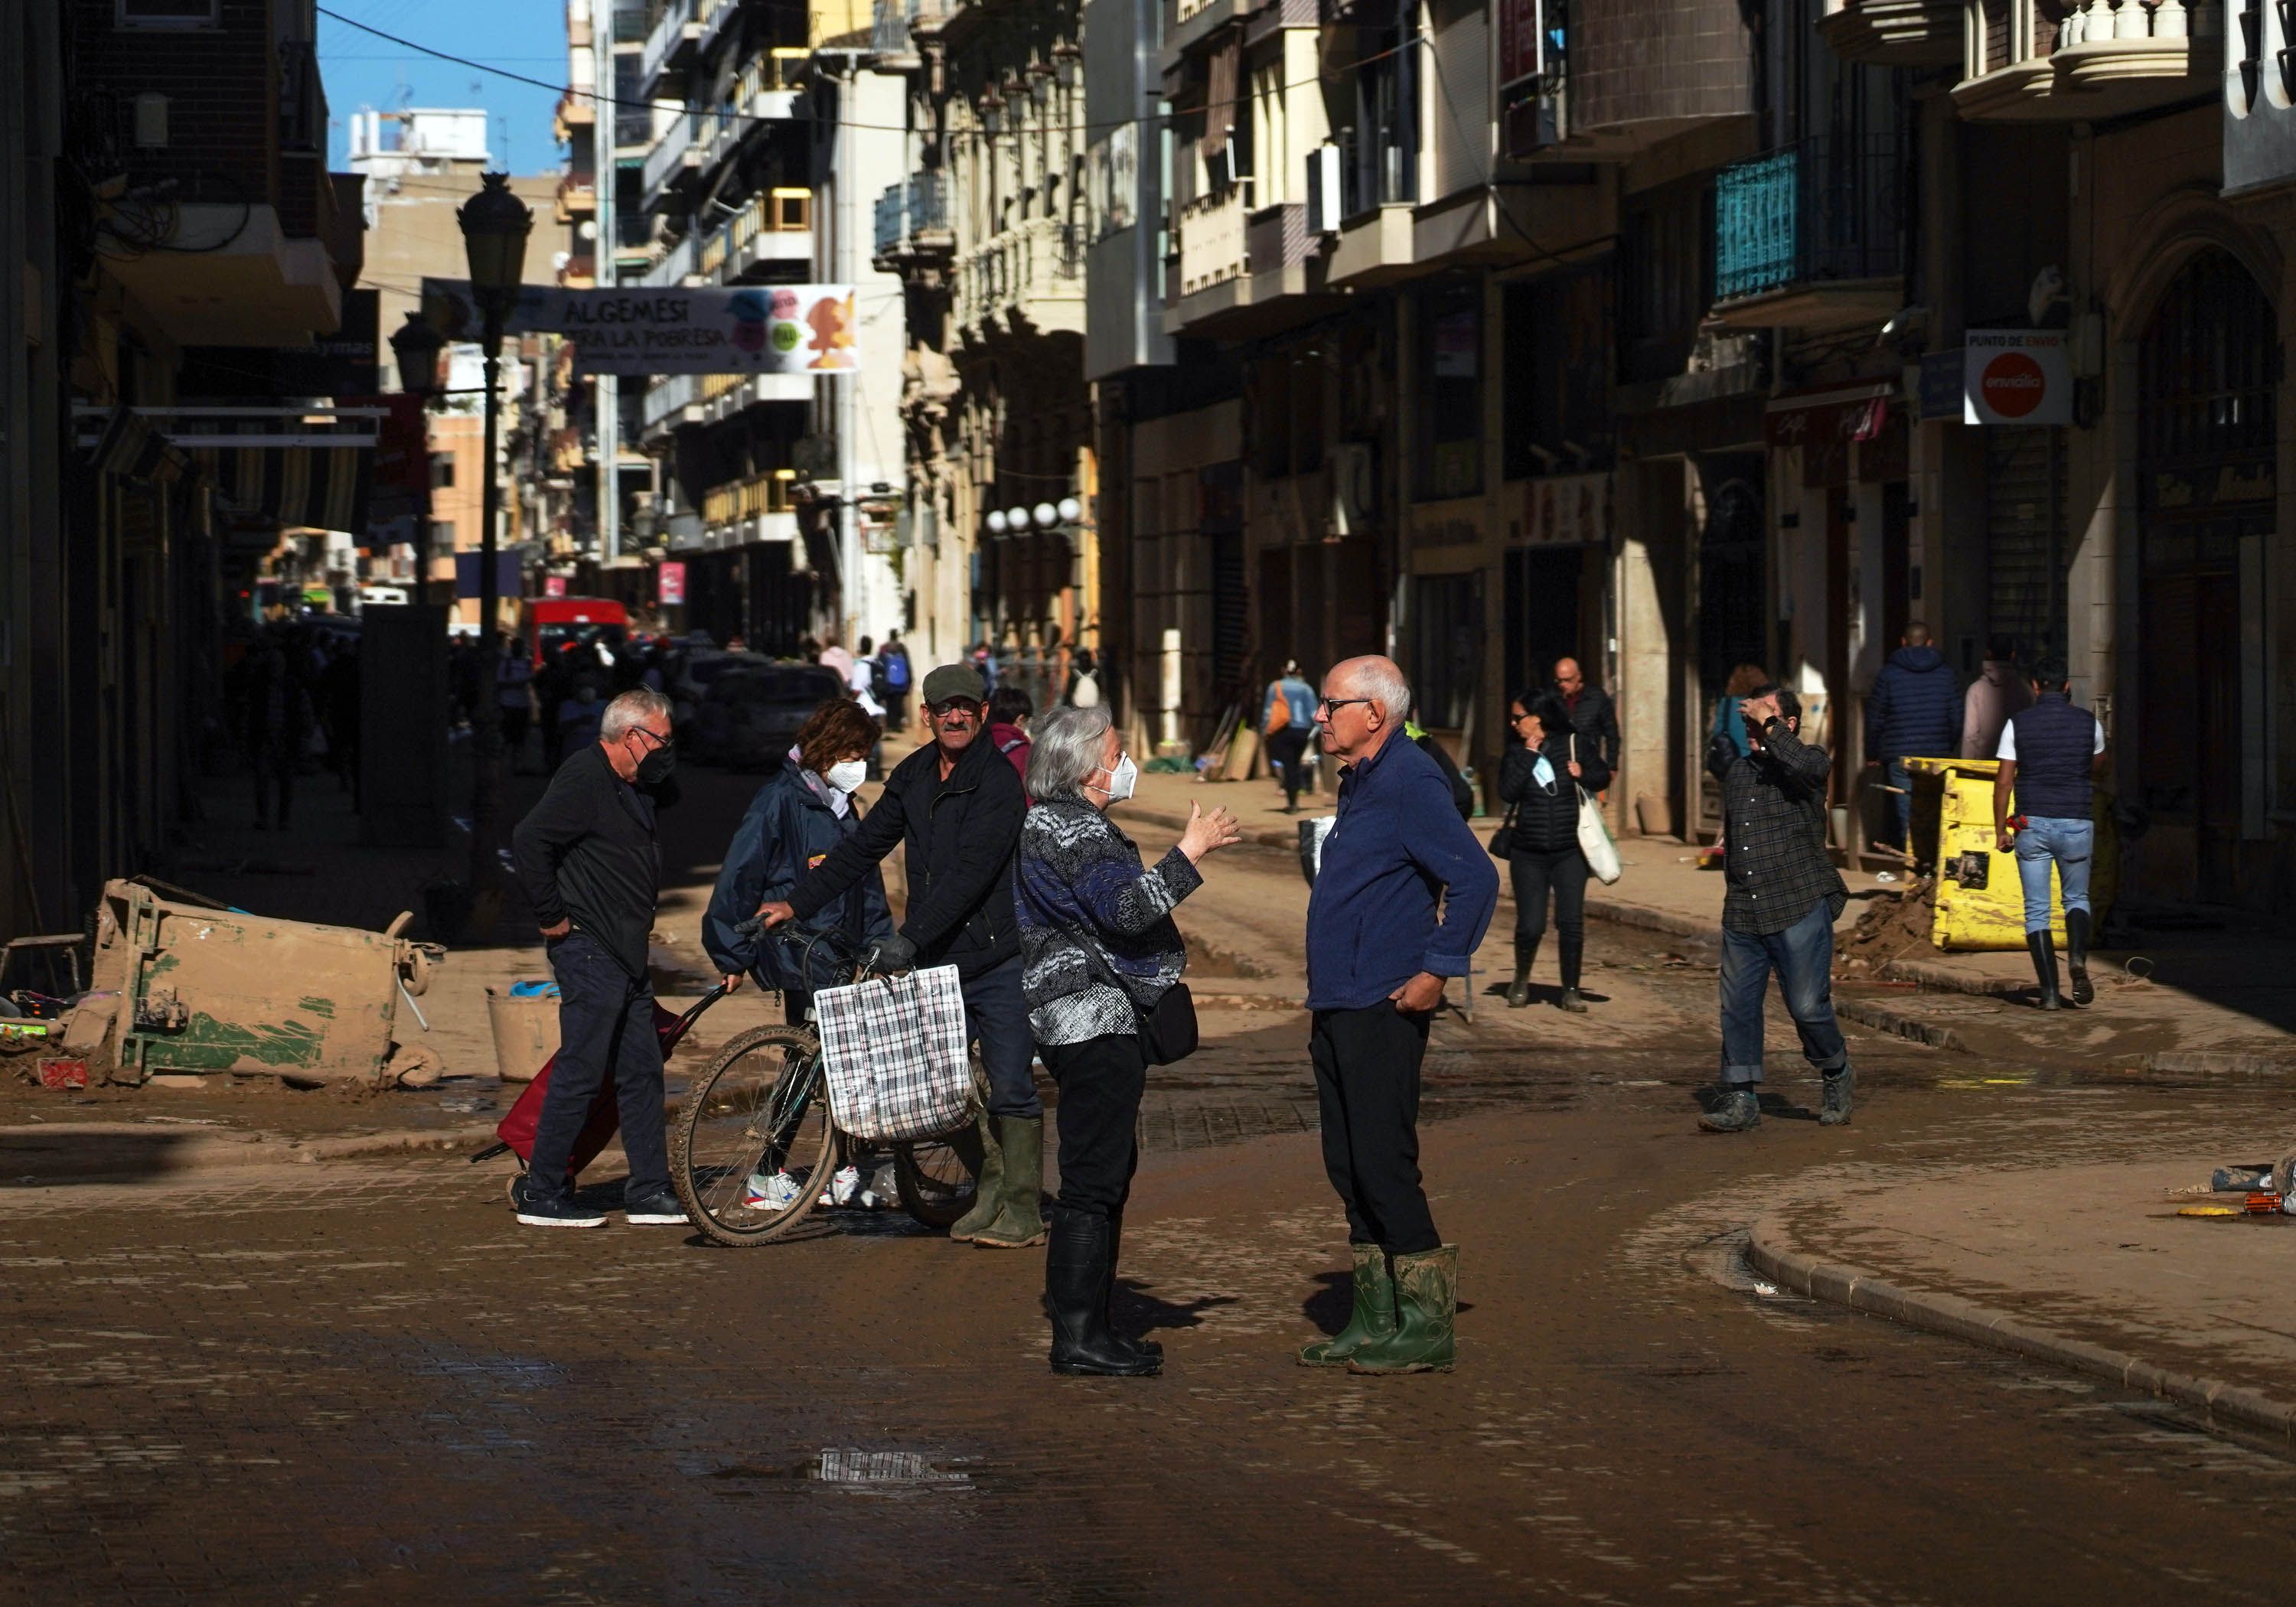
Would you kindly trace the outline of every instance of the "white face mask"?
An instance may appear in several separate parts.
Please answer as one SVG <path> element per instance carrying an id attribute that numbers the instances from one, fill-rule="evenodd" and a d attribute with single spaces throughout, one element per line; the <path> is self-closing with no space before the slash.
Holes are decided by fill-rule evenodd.
<path id="1" fill-rule="evenodd" d="M 851 794 L 865 782 L 866 774 L 866 761 L 860 759 L 853 759 L 832 765 L 822 777 L 830 786 L 841 792 Z"/>
<path id="2" fill-rule="evenodd" d="M 1134 761 L 1128 753 L 1124 753 L 1110 773 L 1110 783 L 1103 791 L 1111 803 L 1127 800 L 1133 797 L 1138 772 Z"/>

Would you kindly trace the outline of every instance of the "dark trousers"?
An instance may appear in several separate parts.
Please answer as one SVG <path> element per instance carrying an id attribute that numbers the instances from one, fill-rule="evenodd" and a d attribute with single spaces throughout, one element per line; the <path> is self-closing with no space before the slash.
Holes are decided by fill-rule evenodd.
<path id="1" fill-rule="evenodd" d="M 1146 1060 L 1137 1034 L 1100 1036 L 1074 1045 L 1043 1045 L 1042 1056 L 1060 1091 L 1055 1114 L 1059 1143 L 1060 1207 L 1099 1218 L 1121 1216 L 1137 1164 L 1137 1118 L 1145 1086 Z"/>
<path id="2" fill-rule="evenodd" d="M 1364 1009 L 1316 1011 L 1313 1017 L 1310 1045 L 1319 1102 L 1322 1144 L 1327 1175 L 1346 1208 L 1351 1241 L 1383 1245 L 1391 1254 L 1420 1253 L 1440 1246 L 1421 1183 L 1416 1121 L 1429 1017 L 1402 1014 L 1386 1002 Z"/>
<path id="3" fill-rule="evenodd" d="M 1831 1002 L 1830 974 L 1834 951 L 1832 904 L 1823 898 L 1793 926 L 1775 934 L 1756 935 L 1724 930 L 1719 980 L 1722 1042 L 1720 1082 L 1727 1086 L 1750 1086 L 1762 1081 L 1764 1053 L 1764 1003 L 1770 975 L 1775 969 L 1787 1009 L 1799 1032 L 1807 1061 L 1824 1072 L 1839 1071 L 1848 1062 L 1848 1051 Z"/>
<path id="4" fill-rule="evenodd" d="M 1041 1118 L 1044 1108 L 1033 1085 L 1032 1062 L 1037 1054 L 1022 991 L 1023 962 L 1018 955 L 961 983 L 969 1035 L 978 1040 L 989 1084 L 988 1114 L 1001 1117 Z"/>
<path id="5" fill-rule="evenodd" d="M 1583 951 L 1585 891 L 1591 870 L 1582 851 L 1575 845 L 1554 850 L 1517 850 L 1510 856 L 1510 877 L 1516 906 L 1515 941 L 1518 963 L 1529 964 L 1546 931 L 1550 890 L 1559 939 L 1562 983 L 1571 989 L 1578 985 Z"/>
<path id="6" fill-rule="evenodd" d="M 1304 776 L 1303 758 L 1311 733 L 1307 730 L 1288 726 L 1275 733 L 1267 739 L 1267 750 L 1271 763 L 1279 767 L 1288 807 L 1295 806 Z"/>
<path id="7" fill-rule="evenodd" d="M 500 708 L 499 719 L 504 765 L 512 774 L 516 773 L 522 753 L 527 733 L 531 724 L 531 711 L 524 706 Z"/>
<path id="8" fill-rule="evenodd" d="M 594 937 L 578 930 L 550 944 L 550 960 L 561 990 L 561 1039 L 529 1164 L 529 1198 L 563 1189 L 569 1159 L 601 1086 L 611 1069 L 620 1119 L 620 1137 L 629 1164 L 626 1197 L 635 1200 L 668 1188 L 665 1134 L 663 1064 L 653 1018 L 653 994 L 650 978 L 634 978 Z"/>

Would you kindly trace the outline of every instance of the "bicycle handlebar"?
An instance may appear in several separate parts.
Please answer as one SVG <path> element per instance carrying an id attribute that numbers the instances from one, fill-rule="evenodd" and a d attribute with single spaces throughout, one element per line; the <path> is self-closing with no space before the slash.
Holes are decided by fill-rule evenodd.
<path id="1" fill-rule="evenodd" d="M 797 929 L 790 922 L 782 929 L 800 951 L 805 974 L 812 975 L 814 950 L 822 946 L 857 972 L 884 973 L 911 969 L 916 964 L 914 947 L 898 933 L 859 948 L 832 929 Z M 754 915 L 734 927 L 737 935 L 752 938 L 764 934 L 762 917 Z"/>

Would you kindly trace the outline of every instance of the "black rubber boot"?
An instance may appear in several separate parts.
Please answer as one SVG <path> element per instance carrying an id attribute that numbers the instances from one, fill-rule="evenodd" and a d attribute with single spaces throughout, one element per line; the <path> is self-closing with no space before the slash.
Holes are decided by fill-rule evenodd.
<path id="1" fill-rule="evenodd" d="M 2039 1009 L 2055 1012 L 2062 1008 L 2056 971 L 2053 938 L 2048 930 L 2027 933 L 2029 948 L 2040 986 Z"/>
<path id="2" fill-rule="evenodd" d="M 1056 1209 L 1050 1229 L 1046 1276 L 1046 1303 L 1051 1324 L 1050 1366 L 1062 1375 L 1149 1376 L 1160 1371 L 1161 1358 L 1120 1344 L 1107 1325 L 1104 1306 L 1113 1267 L 1113 1234 L 1109 1218 Z"/>
<path id="3" fill-rule="evenodd" d="M 2094 1002 L 2095 991 L 2087 973 L 2087 959 L 2091 919 L 2090 911 L 2069 908 L 2065 914 L 2067 938 L 2067 966 L 2070 978 L 2071 1001 L 2075 1005 L 2086 1007 Z"/>
<path id="4" fill-rule="evenodd" d="M 1557 1001 L 1558 1007 L 1567 1012 L 1583 1013 L 1588 1009 L 1578 994 L 1584 944 L 1583 934 L 1559 933 L 1559 964 L 1563 992 Z"/>
<path id="5" fill-rule="evenodd" d="M 1529 1003 L 1529 977 L 1536 958 L 1538 942 L 1534 940 L 1528 944 L 1518 941 L 1515 947 L 1515 965 L 1513 981 L 1507 994 L 1507 1003 L 1510 1008 L 1522 1008 Z"/>
<path id="6" fill-rule="evenodd" d="M 1152 1341 L 1134 1338 L 1116 1331 L 1111 1313 L 1116 1270 L 1121 1256 L 1122 1217 L 1119 1212 L 1110 1216 L 1110 1252 L 1105 1265 L 1101 1303 L 1102 1318 L 1118 1346 L 1144 1357 L 1161 1358 L 1163 1352 L 1160 1344 Z"/>

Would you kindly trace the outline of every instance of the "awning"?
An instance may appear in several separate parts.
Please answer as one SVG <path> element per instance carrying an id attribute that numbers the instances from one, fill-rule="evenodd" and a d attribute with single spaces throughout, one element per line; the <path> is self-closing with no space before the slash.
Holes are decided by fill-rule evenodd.
<path id="1" fill-rule="evenodd" d="M 367 447 L 204 447 L 195 449 L 193 457 L 230 512 L 260 517 L 283 527 L 308 527 L 363 534 L 366 529 L 372 453 Z"/>
<path id="2" fill-rule="evenodd" d="M 105 408 L 78 406 L 81 445 L 91 448 L 98 471 L 136 478 L 168 478 L 170 463 L 191 467 L 211 487 L 228 521 L 242 528 L 252 522 L 365 532 L 378 421 L 388 416 L 384 407 L 332 408 L 245 406 Z"/>

